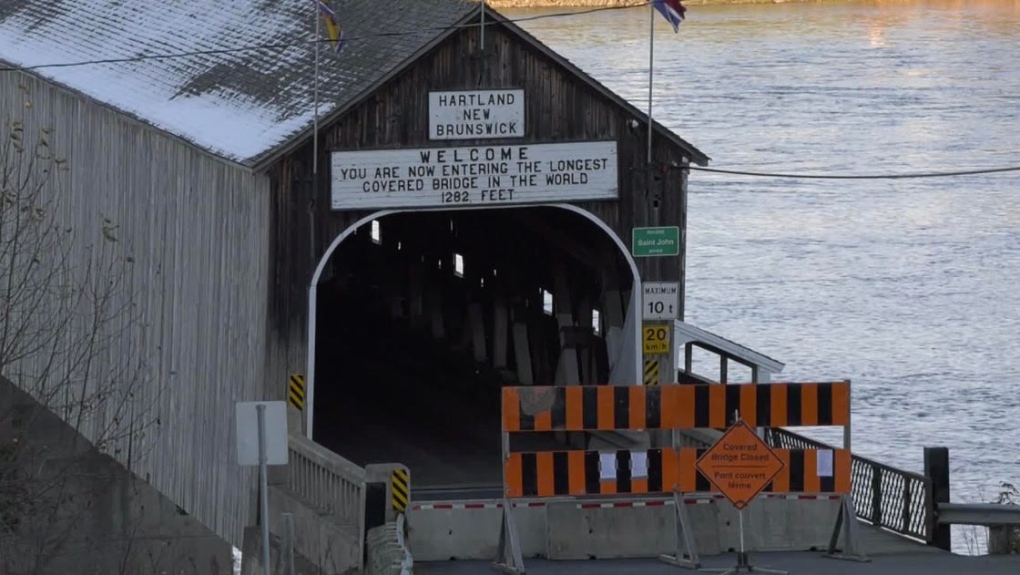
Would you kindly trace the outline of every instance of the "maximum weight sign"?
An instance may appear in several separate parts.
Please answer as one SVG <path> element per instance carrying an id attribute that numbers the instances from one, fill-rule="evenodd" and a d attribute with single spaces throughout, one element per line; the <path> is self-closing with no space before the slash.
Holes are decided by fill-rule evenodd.
<path id="1" fill-rule="evenodd" d="M 642 316 L 644 320 L 674 320 L 679 318 L 679 282 L 644 282 L 643 287 L 643 293 Z"/>

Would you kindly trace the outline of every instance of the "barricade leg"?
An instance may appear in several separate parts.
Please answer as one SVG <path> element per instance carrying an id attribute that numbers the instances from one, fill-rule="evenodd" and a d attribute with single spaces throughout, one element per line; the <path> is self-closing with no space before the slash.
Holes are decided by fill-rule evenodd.
<path id="1" fill-rule="evenodd" d="M 507 499 L 502 500 L 503 517 L 497 558 L 493 565 L 497 570 L 510 575 L 523 575 L 525 571 L 522 554 L 515 522 L 513 516 L 513 508 L 511 502 Z"/>
<path id="2" fill-rule="evenodd" d="M 843 494 L 841 498 L 840 508 L 826 554 L 824 556 L 831 558 L 867 562 L 871 561 L 865 554 L 861 545 L 858 522 L 855 508 L 850 496 Z M 841 552 L 837 552 L 841 527 L 845 535 L 843 548 Z"/>
<path id="3" fill-rule="evenodd" d="M 690 525 L 690 521 L 683 500 L 682 494 L 678 492 L 673 492 L 675 528 L 676 532 L 675 539 L 675 550 L 673 555 L 662 554 L 659 559 L 674 566 L 696 570 L 700 568 L 700 559 L 697 551 L 695 537 Z"/>

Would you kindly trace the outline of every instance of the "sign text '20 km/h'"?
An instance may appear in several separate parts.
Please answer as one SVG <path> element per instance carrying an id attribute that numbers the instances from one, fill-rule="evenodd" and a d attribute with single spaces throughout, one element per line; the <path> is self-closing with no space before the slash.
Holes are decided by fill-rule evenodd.
<path id="1" fill-rule="evenodd" d="M 666 354 L 670 353 L 670 331 L 666 326 L 658 325 L 642 326 L 642 339 L 643 343 L 642 347 L 644 355 L 649 355 Z"/>
<path id="2" fill-rule="evenodd" d="M 616 142 L 578 142 L 570 143 L 334 152 L 332 156 L 332 209 L 337 210 L 414 207 L 465 207 L 469 206 L 614 199 L 618 198 L 617 155 Z"/>

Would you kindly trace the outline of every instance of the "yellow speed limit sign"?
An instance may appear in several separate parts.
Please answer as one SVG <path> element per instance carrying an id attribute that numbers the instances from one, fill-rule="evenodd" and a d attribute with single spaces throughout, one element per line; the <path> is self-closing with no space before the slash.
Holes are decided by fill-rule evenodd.
<path id="1" fill-rule="evenodd" d="M 643 326 L 643 353 L 648 355 L 659 354 L 667 354 L 670 352 L 669 341 L 670 341 L 669 330 L 667 326 Z"/>

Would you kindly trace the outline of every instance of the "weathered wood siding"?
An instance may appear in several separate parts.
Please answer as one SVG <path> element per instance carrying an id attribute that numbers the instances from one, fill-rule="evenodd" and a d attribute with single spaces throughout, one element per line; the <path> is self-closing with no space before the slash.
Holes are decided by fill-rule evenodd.
<path id="1" fill-rule="evenodd" d="M 60 221 L 74 231 L 73 261 L 86 262 L 100 237 L 103 217 L 117 226 L 112 232 L 121 254 L 132 259 L 114 304 L 129 309 L 100 349 L 94 373 L 97 381 L 118 379 L 121 392 L 131 389 L 134 423 L 148 428 L 131 434 L 131 442 L 115 441 L 110 452 L 134 471 L 223 538 L 240 548 L 255 480 L 254 471 L 236 465 L 234 402 L 262 398 L 268 280 L 269 180 L 264 176 L 202 152 L 185 142 L 25 73 L 0 73 L 0 110 L 5 119 L 12 115 L 23 118 L 30 138 L 46 129 L 55 154 L 66 159 L 68 171 L 51 182 L 50 191 L 59 199 Z M 83 431 L 94 439 L 103 425 L 127 430 L 128 420 L 112 421 L 110 412 Z"/>
<path id="2" fill-rule="evenodd" d="M 304 336 L 307 319 L 307 288 L 317 262 L 337 234 L 370 211 L 334 212 L 330 209 L 329 150 L 539 143 L 591 140 L 617 140 L 620 196 L 618 201 L 574 202 L 609 224 L 629 248 L 633 226 L 677 225 L 681 227 L 681 258 L 638 258 L 638 265 L 644 279 L 684 281 L 684 244 L 686 240 L 686 180 L 681 170 L 646 171 L 647 136 L 643 116 L 634 116 L 529 43 L 495 24 L 486 27 L 484 53 L 477 52 L 478 30 L 471 27 L 453 35 L 324 130 L 319 146 L 319 171 L 313 194 L 311 185 L 312 145 L 305 146 L 273 165 L 275 239 L 273 249 L 274 290 L 270 318 L 277 333 Z M 521 88 L 525 90 L 526 138 L 433 142 L 428 139 L 428 91 L 436 90 Z M 685 150 L 657 133 L 653 142 L 654 160 L 661 166 L 685 161 Z M 636 129 L 627 125 L 632 118 L 641 123 Z"/>

